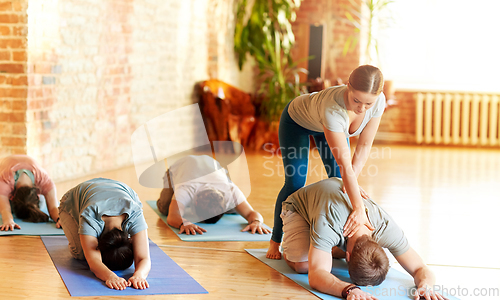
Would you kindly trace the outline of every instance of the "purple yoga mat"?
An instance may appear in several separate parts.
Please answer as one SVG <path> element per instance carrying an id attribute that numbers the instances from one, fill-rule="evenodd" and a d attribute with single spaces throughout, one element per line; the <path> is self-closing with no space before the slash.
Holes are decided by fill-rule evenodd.
<path id="1" fill-rule="evenodd" d="M 180 294 L 204 294 L 208 293 L 203 287 L 188 274 L 167 255 L 154 243 L 150 241 L 151 270 L 147 279 L 150 287 L 141 291 L 128 286 L 125 290 L 114 290 L 107 287 L 104 282 L 97 278 L 90 270 L 86 261 L 80 261 L 72 258 L 68 248 L 68 242 L 65 236 L 42 236 L 42 240 L 53 262 L 65 284 L 71 296 L 113 296 L 136 295 Z M 114 272 L 119 276 L 128 280 L 133 274 L 134 270 L 134 264 L 126 270 Z"/>

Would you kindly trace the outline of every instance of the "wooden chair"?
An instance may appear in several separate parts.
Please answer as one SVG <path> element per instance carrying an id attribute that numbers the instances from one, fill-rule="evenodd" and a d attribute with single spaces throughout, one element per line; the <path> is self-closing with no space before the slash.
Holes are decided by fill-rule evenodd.
<path id="1" fill-rule="evenodd" d="M 255 108 L 253 104 L 251 95 L 239 89 L 219 80 L 208 80 L 197 84 L 196 88 L 198 96 L 200 108 L 210 141 L 232 141 L 237 142 L 244 146 L 248 144 L 250 135 L 256 123 Z"/>

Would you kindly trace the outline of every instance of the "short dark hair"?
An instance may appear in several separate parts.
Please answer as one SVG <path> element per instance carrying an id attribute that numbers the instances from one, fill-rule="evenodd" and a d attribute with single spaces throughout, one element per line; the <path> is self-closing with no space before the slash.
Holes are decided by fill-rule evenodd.
<path id="1" fill-rule="evenodd" d="M 215 224 L 224 214 L 224 198 L 223 194 L 219 191 L 215 189 L 206 189 L 201 191 L 196 194 L 193 200 L 195 211 L 198 217 L 202 218 L 204 223 Z"/>
<path id="2" fill-rule="evenodd" d="M 102 233 L 98 239 L 98 248 L 101 254 L 102 261 L 109 269 L 113 271 L 118 270 L 124 270 L 128 268 L 132 265 L 134 257 L 133 249 L 132 244 L 129 238 L 127 233 L 117 228 L 112 229 L 112 230 Z"/>
<path id="3" fill-rule="evenodd" d="M 39 207 L 39 198 L 38 194 L 39 190 L 35 187 L 23 186 L 15 189 L 12 199 L 12 209 L 15 215 L 19 218 L 26 221 L 31 222 L 37 223 L 42 222 L 48 222 L 49 218 L 48 215 L 41 211 Z"/>
<path id="4" fill-rule="evenodd" d="M 348 265 L 348 268 L 351 279 L 356 285 L 367 286 L 376 286 L 382 283 L 385 279 L 389 269 L 389 261 L 385 252 L 377 242 L 367 235 L 362 235 L 356 242 L 352 251 Z"/>

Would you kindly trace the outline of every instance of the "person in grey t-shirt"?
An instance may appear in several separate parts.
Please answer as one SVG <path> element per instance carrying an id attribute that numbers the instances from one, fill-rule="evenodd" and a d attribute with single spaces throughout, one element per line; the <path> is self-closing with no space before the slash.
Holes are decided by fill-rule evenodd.
<path id="1" fill-rule="evenodd" d="M 151 264 L 147 231 L 148 227 L 143 216 L 142 205 L 135 191 L 123 183 L 114 180 L 102 178 L 95 178 L 82 183 L 69 190 L 62 198 L 59 209 L 60 223 L 69 242 L 69 249 L 73 257 L 81 260 L 85 259 L 94 275 L 104 281 L 109 288 L 122 290 L 129 286 L 139 289 L 144 289 L 150 287 L 146 279 L 150 270 Z M 112 270 L 123 270 L 131 266 L 134 261 L 135 269 L 133 276 L 126 280 L 116 275 Z"/>
<path id="2" fill-rule="evenodd" d="M 389 268 L 389 259 L 382 248 L 387 248 L 414 279 L 416 286 L 415 297 L 428 295 L 430 299 L 443 299 L 441 295 L 433 292 L 431 288 L 434 284 L 434 276 L 418 254 L 410 246 L 402 230 L 384 210 L 370 199 L 363 199 L 367 218 L 374 229 L 372 232 L 367 226 L 363 226 L 351 237 L 345 237 L 343 228 L 352 210 L 352 206 L 347 194 L 342 191 L 342 178 L 329 178 L 304 187 L 292 194 L 283 202 L 281 215 L 284 233 L 282 247 L 284 257 L 288 265 L 298 273 L 309 273 L 309 283 L 311 287 L 321 292 L 350 299 L 376 299 L 370 295 L 362 291 L 356 286 L 340 280 L 330 273 L 332 262 L 332 256 L 336 258 L 347 258 L 350 276 L 353 282 L 358 285 L 379 285 L 384 280 Z"/>

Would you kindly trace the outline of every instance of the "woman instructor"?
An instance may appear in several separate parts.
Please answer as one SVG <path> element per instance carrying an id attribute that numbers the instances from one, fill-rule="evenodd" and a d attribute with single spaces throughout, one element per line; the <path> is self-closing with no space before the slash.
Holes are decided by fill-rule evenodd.
<path id="1" fill-rule="evenodd" d="M 331 87 L 316 93 L 302 95 L 292 100 L 285 108 L 280 119 L 279 132 L 279 139 L 282 158 L 285 171 L 285 183 L 278 196 L 275 207 L 273 234 L 267 254 L 267 258 L 280 259 L 279 247 L 282 237 L 282 221 L 280 217 L 283 201 L 291 194 L 305 185 L 309 158 L 309 136 L 313 137 L 317 148 L 326 170 L 328 177 L 343 177 L 344 189 L 352 203 L 353 209 L 344 228 L 344 236 L 352 236 L 360 227 L 364 225 L 373 230 L 366 215 L 362 198 L 369 197 L 358 185 L 357 179 L 366 162 L 385 107 L 385 97 L 382 91 L 384 82 L 382 73 L 378 68 L 368 65 L 363 65 L 355 69 L 350 75 L 347 85 Z M 349 143 L 349 138 L 360 135 L 352 161 Z"/>

